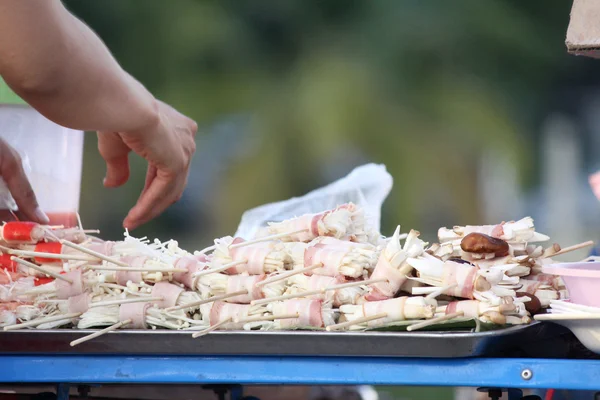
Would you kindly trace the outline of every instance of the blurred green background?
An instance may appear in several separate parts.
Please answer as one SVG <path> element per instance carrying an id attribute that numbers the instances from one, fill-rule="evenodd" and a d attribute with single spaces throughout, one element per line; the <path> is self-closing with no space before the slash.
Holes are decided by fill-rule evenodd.
<path id="1" fill-rule="evenodd" d="M 598 61 L 568 55 L 564 43 L 572 1 L 389 0 L 351 1 L 321 0 L 204 1 L 198 0 L 108 0 L 89 2 L 68 0 L 65 4 L 97 32 L 124 68 L 149 88 L 157 96 L 199 122 L 198 147 L 185 197 L 162 216 L 133 234 L 176 239 L 188 250 L 208 245 L 213 237 L 234 233 L 242 213 L 249 208 L 299 195 L 347 174 L 353 167 L 368 162 L 384 163 L 396 181 L 383 210 L 382 229 L 388 235 L 396 224 L 418 229 L 431 240 L 440 226 L 497 222 L 532 215 L 545 232 L 571 242 L 595 237 L 595 226 L 600 219 L 596 200 L 587 187 L 587 176 L 600 156 L 594 133 Z M 86 140 L 81 205 L 85 226 L 101 228 L 104 238 L 118 238 L 122 235 L 121 222 L 143 187 L 145 163 L 135 158 L 132 179 L 124 188 L 111 192 L 101 186 L 105 166 L 97 152 L 95 138 L 91 133 Z"/>

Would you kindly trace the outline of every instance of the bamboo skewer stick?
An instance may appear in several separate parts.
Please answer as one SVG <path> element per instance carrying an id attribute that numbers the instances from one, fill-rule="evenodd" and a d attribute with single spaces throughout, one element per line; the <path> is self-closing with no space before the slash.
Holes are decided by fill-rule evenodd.
<path id="1" fill-rule="evenodd" d="M 229 298 L 249 294 L 246 290 L 242 291 L 234 292 L 211 297 L 210 298 L 182 305 L 166 308 L 165 311 L 170 312 L 179 310 L 198 306 L 216 301 L 223 300 Z"/>
<path id="2" fill-rule="evenodd" d="M 412 331 L 423 328 L 428 326 L 437 324 L 437 323 L 452 319 L 458 317 L 464 316 L 464 311 L 459 311 L 457 312 L 438 317 L 434 318 L 418 323 L 411 325 L 407 326 L 407 331 Z"/>
<path id="3" fill-rule="evenodd" d="M 443 289 L 443 287 L 435 286 L 428 286 L 424 287 L 413 287 L 411 293 L 413 295 L 429 295 L 434 294 L 439 291 Z"/>
<path id="4" fill-rule="evenodd" d="M 241 261 L 237 261 L 226 264 L 217 268 L 208 269 L 201 271 L 198 272 L 192 275 L 195 278 L 206 275 L 214 273 L 218 273 L 226 270 L 234 266 L 242 264 L 244 264 L 248 261 L 243 260 Z"/>
<path id="5" fill-rule="evenodd" d="M 85 267 L 87 269 L 105 271 L 119 271 L 142 272 L 174 272 L 172 273 L 181 272 L 187 272 L 187 269 L 178 268 L 160 267 L 132 267 L 110 266 L 100 266 L 90 265 Z"/>
<path id="6" fill-rule="evenodd" d="M 380 313 L 371 316 L 367 316 L 359 318 L 349 321 L 332 325 L 326 327 L 326 331 L 330 332 L 331 331 L 343 329 L 350 326 L 357 325 L 375 320 L 385 318 L 389 315 L 386 313 Z"/>
<path id="7" fill-rule="evenodd" d="M 561 255 L 570 252 L 585 248 L 594 245 L 594 241 L 589 240 L 585 242 L 574 245 L 564 248 L 563 248 L 559 251 L 555 252 L 555 253 L 548 256 L 544 254 L 541 258 L 553 257 Z"/>
<path id="8" fill-rule="evenodd" d="M 297 298 L 299 298 L 316 295 L 324 293 L 324 289 L 316 289 L 318 290 L 313 290 L 290 294 L 278 296 L 257 300 L 252 300 L 250 304 L 253 305 L 258 305 L 267 304 L 272 302 L 281 301 Z"/>
<path id="9" fill-rule="evenodd" d="M 230 322 L 231 322 L 232 317 L 227 318 L 227 319 L 201 331 L 197 332 L 192 335 L 192 338 L 196 338 L 207 334 L 213 331 Z"/>
<path id="10" fill-rule="evenodd" d="M 545 258 L 554 256 L 557 253 L 561 250 L 561 246 L 556 243 L 553 244 L 553 245 L 546 249 L 545 249 L 541 258 Z"/>
<path id="11" fill-rule="evenodd" d="M 32 263 L 14 256 L 12 255 L 11 260 L 16 262 L 22 265 L 38 271 L 42 273 L 52 277 L 56 279 L 62 280 L 70 284 L 74 284 L 72 280 L 62 275 L 55 273 L 37 265 L 37 264 Z"/>
<path id="12" fill-rule="evenodd" d="M 96 302 L 92 302 L 89 308 L 101 307 L 104 306 L 117 305 L 133 303 L 148 302 L 157 301 L 161 301 L 164 299 L 160 297 L 140 297 L 138 298 L 122 299 L 108 300 Z"/>
<path id="13" fill-rule="evenodd" d="M 427 299 L 434 299 L 442 294 L 446 291 L 459 285 L 457 284 L 452 284 L 430 293 L 426 296 L 424 297 Z M 414 289 L 416 288 L 413 288 L 413 295 L 414 293 Z"/>
<path id="14" fill-rule="evenodd" d="M 111 257 L 108 257 L 100 253 L 79 245 L 63 239 L 62 238 L 59 242 L 64 245 L 88 254 L 105 261 L 122 267 L 129 267 L 129 265 L 121 260 L 115 259 Z"/>
<path id="15" fill-rule="evenodd" d="M 356 281 L 337 285 L 329 287 L 324 289 L 325 292 L 328 291 L 344 289 L 357 286 L 370 285 L 378 283 L 388 282 L 388 279 L 384 278 L 379 278 L 381 279 L 373 279 L 360 281 Z"/>
<path id="16" fill-rule="evenodd" d="M 299 318 L 299 315 L 297 313 L 295 314 L 270 315 L 260 315 L 241 319 L 236 316 L 233 320 L 234 323 L 244 323 L 262 321 L 266 321 L 282 319 L 292 319 Z"/>
<path id="17" fill-rule="evenodd" d="M 49 317 L 45 317 L 22 323 L 6 326 L 2 329 L 5 331 L 22 329 L 23 328 L 40 325 L 46 323 L 59 321 L 64 320 L 68 320 L 79 317 L 83 313 L 69 313 L 71 314 L 66 314 Z"/>
<path id="18" fill-rule="evenodd" d="M 318 263 L 313 265 L 306 267 L 282 273 L 257 283 L 256 286 L 258 287 L 271 284 L 288 278 L 292 276 L 304 273 L 322 267 L 323 265 L 322 263 Z"/>
<path id="19" fill-rule="evenodd" d="M 83 231 L 83 226 L 81 218 L 79 213 L 77 212 L 76 211 L 76 216 L 79 229 L 82 231 Z"/>
<path id="20" fill-rule="evenodd" d="M 231 245 L 227 248 L 234 249 L 262 242 L 269 241 L 280 238 L 295 234 L 303 233 L 309 231 L 309 228 L 299 230 L 271 235 L 239 243 Z"/>
<path id="21" fill-rule="evenodd" d="M 72 347 L 100 336 L 107 333 L 118 329 L 127 324 L 131 323 L 131 319 L 127 319 L 127 320 L 119 322 L 113 325 L 76 340 L 72 341 L 69 345 Z"/>

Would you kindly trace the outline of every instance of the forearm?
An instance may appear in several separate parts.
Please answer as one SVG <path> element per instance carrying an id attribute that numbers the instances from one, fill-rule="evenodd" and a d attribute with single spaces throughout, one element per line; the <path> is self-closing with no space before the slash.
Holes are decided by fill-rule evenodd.
<path id="1" fill-rule="evenodd" d="M 124 72 L 98 37 L 86 26 L 73 16 L 56 0 L 0 0 L 0 24 L 2 31 L 0 38 L 0 73 L 11 88 L 33 107 L 49 119 L 61 125 L 75 129 L 110 131 L 135 131 L 155 123 L 157 116 L 155 99 L 140 83 Z"/>

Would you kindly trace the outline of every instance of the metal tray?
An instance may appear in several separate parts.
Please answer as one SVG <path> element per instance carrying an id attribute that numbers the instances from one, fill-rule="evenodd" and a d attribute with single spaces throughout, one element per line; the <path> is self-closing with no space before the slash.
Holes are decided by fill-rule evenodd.
<path id="1" fill-rule="evenodd" d="M 266 331 L 217 331 L 196 339 L 191 338 L 191 332 L 161 330 L 151 331 L 124 330 L 107 334 L 73 347 L 69 343 L 73 340 L 93 332 L 92 330 L 31 330 L 0 332 L 0 354 L 88 355 L 205 356 L 217 355 L 278 356 L 335 356 L 447 358 L 485 356 L 498 356 L 516 354 L 534 343 L 556 335 L 557 326 L 535 322 L 529 325 L 476 333 L 462 332 L 331 332 L 292 331 L 288 332 Z"/>

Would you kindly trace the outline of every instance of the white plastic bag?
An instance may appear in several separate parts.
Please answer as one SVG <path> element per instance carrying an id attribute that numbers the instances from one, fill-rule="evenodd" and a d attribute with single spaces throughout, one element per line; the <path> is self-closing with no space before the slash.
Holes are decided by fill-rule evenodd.
<path id="1" fill-rule="evenodd" d="M 387 171 L 384 165 L 367 164 L 356 168 L 348 175 L 328 185 L 310 192 L 304 196 L 265 205 L 246 211 L 243 215 L 235 236 L 249 239 L 255 237 L 259 229 L 266 226 L 268 222 L 277 222 L 305 214 L 316 213 L 331 209 L 341 204 L 351 202 L 363 208 L 367 218 L 367 222 L 370 228 L 380 232 L 381 207 L 391 190 L 393 183 L 392 177 Z"/>

